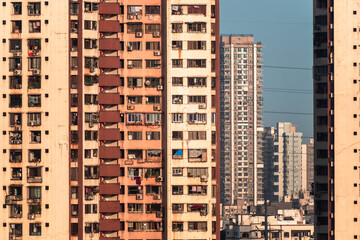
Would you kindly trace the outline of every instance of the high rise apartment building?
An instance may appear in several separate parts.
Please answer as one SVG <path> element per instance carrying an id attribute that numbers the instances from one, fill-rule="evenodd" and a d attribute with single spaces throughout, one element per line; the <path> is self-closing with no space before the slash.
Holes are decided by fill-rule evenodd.
<path id="1" fill-rule="evenodd" d="M 273 202 L 278 202 L 300 196 L 302 189 L 302 155 L 302 133 L 296 132 L 296 128 L 289 122 L 279 122 L 276 127 L 265 127 L 263 134 L 263 151 L 262 151 L 265 170 L 264 184 L 266 187 L 265 192 L 267 199 Z"/>
<path id="2" fill-rule="evenodd" d="M 215 112 L 220 109 L 219 78 L 220 69 L 218 0 L 198 0 L 196 4 L 183 0 L 155 0 L 55 1 L 5 1 L 0 6 L 2 55 L 0 90 L 2 97 L 0 124 L 2 131 L 0 142 L 2 158 L 0 165 L 3 172 L 0 180 L 3 190 L 0 194 L 3 206 L 0 212 L 0 239 L 97 239 L 101 240 L 140 239 L 219 239 L 219 215 L 220 151 L 215 151 L 218 144 L 220 115 Z"/>
<path id="3" fill-rule="evenodd" d="M 315 177 L 314 182 L 315 204 L 315 236 L 317 240 L 332 239 L 356 239 L 360 238 L 359 211 L 359 186 L 360 182 L 359 177 L 359 78 L 359 26 L 360 0 L 331 1 L 315 0 L 314 5 L 314 126 L 314 135 L 315 139 L 314 148 L 315 157 L 314 164 Z"/>
<path id="4" fill-rule="evenodd" d="M 252 35 L 221 35 L 221 78 L 220 82 L 221 86 L 221 124 L 221 143 L 220 147 L 221 155 L 221 202 L 225 205 L 256 205 L 259 200 L 263 200 L 263 165 L 261 152 L 262 112 L 263 99 L 262 94 L 262 46 L 260 42 L 256 43 Z"/>

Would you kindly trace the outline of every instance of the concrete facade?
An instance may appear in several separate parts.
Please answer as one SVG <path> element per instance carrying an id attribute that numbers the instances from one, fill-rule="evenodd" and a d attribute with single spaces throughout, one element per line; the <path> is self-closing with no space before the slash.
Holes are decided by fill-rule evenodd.
<path id="1" fill-rule="evenodd" d="M 359 72 L 358 43 L 359 7 L 360 1 L 356 0 L 332 1 L 325 1 L 315 0 L 314 5 L 314 111 L 315 142 L 314 146 L 315 158 L 314 163 L 315 177 L 314 181 L 315 205 L 315 230 L 316 238 L 320 240 L 326 239 L 357 239 L 360 235 L 360 227 L 358 223 L 359 215 L 359 144 L 359 105 L 358 101 L 359 95 Z"/>
<path id="2" fill-rule="evenodd" d="M 314 181 L 314 149 L 313 151 L 314 145 L 314 139 L 310 139 L 310 143 L 308 144 L 302 144 L 302 191 L 305 192 L 311 192 L 313 183 Z"/>
<path id="3" fill-rule="evenodd" d="M 261 145 L 262 119 L 262 107 L 263 103 L 262 92 L 262 46 L 260 42 L 256 43 L 252 35 L 222 35 L 221 40 L 221 136 L 221 190 L 222 188 L 221 200 L 224 205 L 236 205 L 241 206 L 254 205 L 263 200 L 263 164 L 261 152 Z"/>

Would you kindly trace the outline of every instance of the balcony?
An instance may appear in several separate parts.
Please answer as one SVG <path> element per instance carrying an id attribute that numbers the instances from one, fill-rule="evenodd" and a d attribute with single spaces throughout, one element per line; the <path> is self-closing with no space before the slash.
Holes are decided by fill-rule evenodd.
<path id="1" fill-rule="evenodd" d="M 119 3 L 112 2 L 114 3 L 108 2 L 100 2 L 99 7 L 99 13 L 100 15 L 104 14 L 105 15 L 107 14 L 112 15 L 116 15 L 121 14 L 122 11 L 121 10 Z"/>
<path id="2" fill-rule="evenodd" d="M 116 93 L 100 93 L 98 96 L 98 101 L 100 105 L 116 105 L 120 104 L 120 95 Z"/>
<path id="3" fill-rule="evenodd" d="M 119 75 L 107 75 L 101 74 L 99 77 L 99 86 L 104 87 L 110 87 L 123 86 L 123 82 L 120 77 Z"/>
<path id="4" fill-rule="evenodd" d="M 121 156 L 120 151 L 120 147 L 110 147 L 100 146 L 99 151 L 99 158 L 104 159 L 113 159 L 120 158 Z"/>
<path id="5" fill-rule="evenodd" d="M 22 161 L 22 150 L 10 150 L 9 162 L 12 163 L 21 163 Z"/>
<path id="6" fill-rule="evenodd" d="M 99 40 L 99 50 L 120 50 L 120 40 L 117 38 L 111 38 L 107 39 L 103 38 Z"/>
<path id="7" fill-rule="evenodd" d="M 120 202 L 118 201 L 100 201 L 99 207 L 100 209 L 100 213 L 113 213 L 120 212 L 121 208 L 120 207 Z"/>
<path id="8" fill-rule="evenodd" d="M 121 219 L 100 219 L 99 223 L 100 227 L 100 231 L 103 232 L 119 231 L 121 229 L 120 220 Z"/>
<path id="9" fill-rule="evenodd" d="M 5 203 L 8 205 L 14 204 L 14 202 L 18 201 L 22 201 L 23 198 L 22 195 L 6 195 L 5 199 Z"/>
<path id="10" fill-rule="evenodd" d="M 41 167 L 28 167 L 27 170 L 27 182 L 30 183 L 41 183 L 42 181 L 41 171 Z"/>
<path id="11" fill-rule="evenodd" d="M 121 139 L 120 133 L 120 129 L 100 129 L 99 132 L 99 139 L 102 141 L 117 141 Z"/>
<path id="12" fill-rule="evenodd" d="M 115 20 L 100 20 L 99 23 L 99 32 L 120 32 L 121 30 L 119 21 Z"/>
<path id="13" fill-rule="evenodd" d="M 100 165 L 100 176 L 103 177 L 111 177 L 120 176 L 120 165 L 116 164 L 117 165 L 113 164 L 115 165 Z"/>
<path id="14" fill-rule="evenodd" d="M 115 195 L 120 194 L 120 184 L 118 183 L 110 183 L 108 184 L 104 183 L 100 183 L 99 190 L 100 188 L 100 194 L 103 195 Z"/>
<path id="15" fill-rule="evenodd" d="M 106 57 L 100 57 L 99 60 L 99 67 L 103 69 L 108 69 L 106 68 L 114 69 L 121 68 L 121 65 L 119 57 L 115 56 L 110 56 Z"/>
<path id="16" fill-rule="evenodd" d="M 118 111 L 105 111 L 100 112 L 100 120 L 98 121 L 102 122 L 105 122 L 116 123 L 120 122 L 120 112 Z"/>

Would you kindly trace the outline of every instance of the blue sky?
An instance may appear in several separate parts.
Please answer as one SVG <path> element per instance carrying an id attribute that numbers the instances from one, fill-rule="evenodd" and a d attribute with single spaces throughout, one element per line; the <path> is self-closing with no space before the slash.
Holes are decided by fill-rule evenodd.
<path id="1" fill-rule="evenodd" d="M 261 41 L 264 47 L 263 52 L 263 62 L 264 66 L 272 66 L 312 68 L 312 0 L 220 0 L 221 34 L 254 34 L 255 41 Z M 311 71 L 288 69 L 277 69 L 264 67 L 264 111 L 309 113 L 313 113 L 312 104 L 313 99 L 311 94 L 298 94 L 291 92 L 280 93 L 271 91 L 265 89 L 272 88 L 294 89 L 305 90 L 312 90 L 312 75 Z M 309 115 L 282 114 L 264 113 L 264 126 L 275 126 L 278 121 L 290 121 L 297 127 L 298 131 L 303 132 L 305 137 L 313 137 L 313 117 Z"/>

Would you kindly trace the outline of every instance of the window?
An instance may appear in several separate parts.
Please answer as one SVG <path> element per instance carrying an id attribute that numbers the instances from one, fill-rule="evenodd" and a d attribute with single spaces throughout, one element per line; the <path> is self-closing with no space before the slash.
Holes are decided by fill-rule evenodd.
<path id="1" fill-rule="evenodd" d="M 85 49 L 96 49 L 97 47 L 97 39 L 84 39 L 84 45 Z"/>
<path id="2" fill-rule="evenodd" d="M 128 104 L 142 104 L 142 96 L 128 96 Z"/>
<path id="3" fill-rule="evenodd" d="M 172 225 L 172 231 L 175 232 L 182 232 L 183 230 L 183 222 L 173 222 Z"/>
<path id="4" fill-rule="evenodd" d="M 79 8 L 79 4 L 78 3 L 70 2 L 70 15 L 77 15 L 78 13 Z"/>
<path id="5" fill-rule="evenodd" d="M 12 5 L 12 14 L 15 15 L 21 15 L 22 13 L 22 3 L 20 2 L 13 2 Z"/>
<path id="6" fill-rule="evenodd" d="M 160 6 L 145 6 L 145 14 L 148 15 L 159 15 L 160 13 Z"/>
<path id="7" fill-rule="evenodd" d="M 142 67 L 142 60 L 128 60 L 128 69 L 141 69 Z"/>
<path id="8" fill-rule="evenodd" d="M 28 6 L 28 14 L 29 16 L 33 16 L 40 15 L 41 13 L 41 3 L 39 2 L 29 2 L 27 8 Z"/>
<path id="9" fill-rule="evenodd" d="M 183 186 L 172 186 L 172 195 L 183 195 Z"/>
<path id="10" fill-rule="evenodd" d="M 153 88 L 161 86 L 161 82 L 160 78 L 146 78 L 145 83 L 145 87 L 148 88 Z"/>
<path id="11" fill-rule="evenodd" d="M 41 77 L 39 76 L 28 76 L 28 89 L 40 89 L 41 87 Z"/>
<path id="12" fill-rule="evenodd" d="M 182 159 L 183 157 L 183 149 L 173 149 L 172 152 L 172 158 L 175 159 Z"/>
<path id="13" fill-rule="evenodd" d="M 208 175 L 208 169 L 206 168 L 188 168 L 188 177 L 207 177 Z"/>
<path id="14" fill-rule="evenodd" d="M 207 81 L 206 77 L 189 77 L 188 80 L 188 86 L 191 87 L 206 87 L 207 83 L 206 85 L 206 79 Z"/>
<path id="15" fill-rule="evenodd" d="M 96 131 L 85 131 L 85 141 L 97 141 L 98 137 L 98 132 Z"/>
<path id="16" fill-rule="evenodd" d="M 172 49 L 175 50 L 182 50 L 183 48 L 182 41 L 172 41 Z"/>
<path id="17" fill-rule="evenodd" d="M 160 68 L 161 64 L 160 60 L 146 60 L 146 68 Z"/>
<path id="18" fill-rule="evenodd" d="M 202 114 L 198 113 L 189 113 L 188 116 L 188 123 L 191 124 L 206 124 L 207 120 L 207 115 L 206 113 Z"/>
<path id="19" fill-rule="evenodd" d="M 86 222 L 85 225 L 85 233 L 98 233 L 99 231 L 99 223 L 93 222 L 94 223 L 90 223 Z"/>
<path id="20" fill-rule="evenodd" d="M 146 140 L 160 140 L 160 132 L 146 132 Z"/>
<path id="21" fill-rule="evenodd" d="M 181 95 L 173 95 L 172 98 L 172 103 L 175 104 L 182 104 L 183 102 L 183 96 Z"/>
<path id="22" fill-rule="evenodd" d="M 28 187 L 28 200 L 40 200 L 41 198 L 41 187 Z"/>
<path id="23" fill-rule="evenodd" d="M 85 57 L 85 62 L 84 67 L 91 70 L 89 71 L 92 72 L 93 72 L 95 68 L 98 68 L 98 58 L 94 57 Z"/>
<path id="24" fill-rule="evenodd" d="M 84 29 L 87 30 L 97 30 L 97 21 L 95 21 L 85 20 L 84 23 Z M 78 26 L 76 26 L 76 31 L 74 32 L 77 32 Z M 73 32 L 73 27 L 71 31 Z"/>
<path id="25" fill-rule="evenodd" d="M 180 5 L 172 5 L 172 15 L 182 15 L 183 13 L 183 7 Z"/>
<path id="26" fill-rule="evenodd" d="M 172 80 L 172 86 L 183 86 L 183 78 L 181 77 L 173 77 Z"/>
<path id="27" fill-rule="evenodd" d="M 143 204 L 131 203 L 129 203 L 128 206 L 128 212 L 131 213 L 143 213 Z"/>
<path id="28" fill-rule="evenodd" d="M 157 124 L 157 125 L 161 124 L 161 114 L 157 113 L 149 113 L 147 114 L 146 115 L 146 123 L 149 124 Z"/>
<path id="29" fill-rule="evenodd" d="M 173 131 L 172 134 L 172 140 L 183 140 L 183 132 L 181 131 Z"/>
<path id="30" fill-rule="evenodd" d="M 143 114 L 141 113 L 130 113 L 128 114 L 127 115 L 127 124 L 142 124 L 143 122 Z"/>
<path id="31" fill-rule="evenodd" d="M 28 69 L 29 71 L 34 70 L 41 70 L 41 58 L 39 57 L 29 57 L 28 60 Z"/>
<path id="32" fill-rule="evenodd" d="M 183 23 L 172 23 L 172 33 L 182 33 L 183 31 Z"/>
<path id="33" fill-rule="evenodd" d="M 146 42 L 146 50 L 159 51 L 160 49 L 160 42 Z"/>
<path id="34" fill-rule="evenodd" d="M 29 149 L 29 154 L 28 161 L 31 163 L 37 163 L 41 162 L 41 150 L 39 150 L 31 149 L 30 151 Z"/>
<path id="35" fill-rule="evenodd" d="M 189 5 L 188 8 L 188 12 L 189 16 L 191 14 L 200 14 L 206 16 L 206 5 Z"/>
<path id="36" fill-rule="evenodd" d="M 127 86 L 131 88 L 140 87 L 142 87 L 142 78 L 139 78 L 131 77 L 129 78 L 128 79 L 128 84 Z"/>
<path id="37" fill-rule="evenodd" d="M 128 14 L 128 18 L 129 20 L 136 19 L 138 20 L 141 19 L 142 15 L 143 7 L 139 5 L 138 6 L 136 5 L 135 5 L 128 6 L 128 10 L 127 8 Z"/>
<path id="38" fill-rule="evenodd" d="M 188 50 L 206 50 L 206 41 L 188 41 Z"/>
<path id="39" fill-rule="evenodd" d="M 41 236 L 41 223 L 30 223 L 29 232 L 30 236 Z"/>
<path id="40" fill-rule="evenodd" d="M 146 194 L 149 195 L 157 195 L 161 194 L 161 186 L 150 185 L 146 185 Z"/>
<path id="41" fill-rule="evenodd" d="M 41 31 L 41 24 L 40 20 L 32 20 L 30 21 L 29 22 L 29 33 L 40 33 Z"/>
<path id="42" fill-rule="evenodd" d="M 27 116 L 28 124 L 27 122 L 28 126 L 41 126 L 41 113 L 28 113 Z"/>
<path id="43" fill-rule="evenodd" d="M 41 131 L 30 131 L 30 143 L 34 143 L 33 144 L 37 143 L 41 143 Z"/>
<path id="44" fill-rule="evenodd" d="M 22 151 L 21 149 L 15 150 L 16 149 L 11 149 L 10 151 L 9 158 L 9 162 L 12 163 L 21 163 L 22 161 Z"/>
<path id="45" fill-rule="evenodd" d="M 29 39 L 27 40 L 28 50 L 28 54 L 31 58 L 31 56 L 36 56 L 40 54 L 41 46 L 41 39 Z"/>
<path id="46" fill-rule="evenodd" d="M 188 152 L 188 161 L 191 162 L 206 162 L 207 160 L 207 150 L 205 149 L 189 149 Z"/>
<path id="47" fill-rule="evenodd" d="M 85 12 L 89 12 L 98 11 L 98 3 L 88 2 L 84 2 L 84 8 Z"/>
<path id="48" fill-rule="evenodd" d="M 97 105 L 98 101 L 98 95 L 94 94 L 85 94 L 85 100 L 84 98 L 85 105 Z"/>
<path id="49" fill-rule="evenodd" d="M 206 103 L 206 96 L 189 96 L 188 99 L 188 103 L 191 104 L 195 104 Z"/>
<path id="50" fill-rule="evenodd" d="M 187 67 L 190 68 L 206 68 L 206 59 L 188 59 L 187 64 L 188 62 Z"/>
<path id="51" fill-rule="evenodd" d="M 99 170 L 98 166 L 85 166 L 84 169 L 84 178 L 87 179 L 98 179 L 99 177 Z"/>
<path id="52" fill-rule="evenodd" d="M 172 62 L 172 67 L 175 68 L 183 68 L 183 59 L 173 59 Z"/>
<path id="53" fill-rule="evenodd" d="M 10 76 L 10 82 L 9 80 L 10 85 L 9 88 L 12 89 L 21 89 L 22 87 L 22 77 L 20 76 Z"/>
<path id="54" fill-rule="evenodd" d="M 172 212 L 175 213 L 183 213 L 184 211 L 184 204 L 172 204 Z"/>
<path id="55" fill-rule="evenodd" d="M 188 230 L 191 231 L 203 231 L 203 232 L 207 231 L 207 222 L 189 222 L 188 225 Z"/>
<path id="56" fill-rule="evenodd" d="M 129 149 L 128 152 L 128 159 L 143 159 L 143 150 L 133 150 Z"/>
<path id="57" fill-rule="evenodd" d="M 11 26 L 12 28 L 11 33 L 22 33 L 22 21 L 20 21 L 14 20 L 16 21 L 11 21 Z"/>
<path id="58" fill-rule="evenodd" d="M 127 26 L 127 33 L 131 34 L 135 33 L 139 34 L 137 33 L 140 33 L 142 34 L 143 30 L 142 27 L 142 23 L 128 23 Z M 142 38 L 142 35 L 141 36 Z"/>
<path id="59" fill-rule="evenodd" d="M 188 187 L 188 194 L 191 195 L 206 195 L 207 193 L 207 186 L 191 185 L 189 186 Z"/>
<path id="60" fill-rule="evenodd" d="M 22 59 L 19 57 L 15 57 L 13 58 L 9 58 L 9 71 L 11 72 L 17 70 L 21 70 L 22 68 Z"/>
<path id="61" fill-rule="evenodd" d="M 22 48 L 22 44 L 21 39 L 10 39 L 9 42 L 9 51 L 12 52 L 21 52 Z"/>
<path id="62" fill-rule="evenodd" d="M 141 51 L 142 49 L 142 42 L 128 42 L 128 43 L 127 47 L 128 51 Z"/>
<path id="63" fill-rule="evenodd" d="M 148 34 L 154 34 L 152 35 L 156 36 L 154 35 L 159 36 L 160 32 L 160 24 L 145 24 L 145 33 Z"/>
<path id="64" fill-rule="evenodd" d="M 183 168 L 173 168 L 172 171 L 173 169 L 172 174 L 174 176 L 183 176 Z"/>
<path id="65" fill-rule="evenodd" d="M 183 121 L 183 113 L 173 113 L 172 116 L 172 122 L 175 123 L 182 123 Z"/>
<path id="66" fill-rule="evenodd" d="M 142 132 L 140 131 L 136 132 L 132 131 L 129 131 L 128 134 L 128 140 L 142 140 Z"/>
<path id="67" fill-rule="evenodd" d="M 199 33 L 206 33 L 206 24 L 205 22 L 201 22 L 199 23 L 188 23 L 188 28 L 187 28 L 189 33 L 194 33 L 192 32 Z"/>
<path id="68" fill-rule="evenodd" d="M 160 104 L 161 102 L 161 97 L 159 96 L 145 96 L 145 100 L 146 104 Z"/>
<path id="69" fill-rule="evenodd" d="M 189 131 L 188 134 L 188 139 L 191 140 L 206 140 L 206 131 Z"/>

